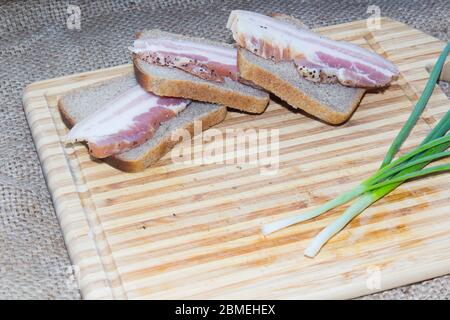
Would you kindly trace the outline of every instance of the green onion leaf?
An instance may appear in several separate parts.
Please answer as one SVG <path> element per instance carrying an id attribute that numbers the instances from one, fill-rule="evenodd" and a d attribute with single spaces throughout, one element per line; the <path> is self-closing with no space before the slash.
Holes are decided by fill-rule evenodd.
<path id="1" fill-rule="evenodd" d="M 401 146 L 409 135 L 412 129 L 417 122 L 425 107 L 434 89 L 434 87 L 438 80 L 443 66 L 448 55 L 450 51 L 450 43 L 447 43 L 446 47 L 444 48 L 432 70 L 430 77 L 422 94 L 420 98 L 414 108 L 410 116 L 394 140 L 387 153 L 382 163 L 381 167 L 383 167 L 390 163 L 398 151 Z"/>

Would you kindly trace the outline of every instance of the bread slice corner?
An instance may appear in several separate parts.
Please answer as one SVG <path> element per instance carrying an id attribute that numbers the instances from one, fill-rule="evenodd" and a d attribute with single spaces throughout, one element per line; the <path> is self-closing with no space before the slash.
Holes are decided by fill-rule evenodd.
<path id="1" fill-rule="evenodd" d="M 103 159 L 106 162 L 118 169 L 127 172 L 136 172 L 141 171 L 155 163 L 178 143 L 172 139 L 172 132 L 181 129 L 187 130 L 192 137 L 194 133 L 194 121 L 201 121 L 203 131 L 221 122 L 225 119 L 227 112 L 226 107 L 215 104 L 196 102 L 194 101 L 176 117 L 162 124 L 151 139 L 139 146 L 128 151 Z M 94 112 L 109 100 L 137 83 L 133 75 L 129 74 L 130 75 L 122 76 L 93 85 L 71 91 L 59 98 L 58 103 L 58 107 L 63 122 L 70 128 L 83 119 Z"/>

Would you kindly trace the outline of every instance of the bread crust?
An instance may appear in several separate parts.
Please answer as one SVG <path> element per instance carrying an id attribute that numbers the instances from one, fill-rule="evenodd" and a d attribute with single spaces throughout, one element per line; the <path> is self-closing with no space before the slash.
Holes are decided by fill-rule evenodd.
<path id="1" fill-rule="evenodd" d="M 339 112 L 331 109 L 327 106 L 310 97 L 288 82 L 280 78 L 248 60 L 242 52 L 242 48 L 238 50 L 238 66 L 241 77 L 254 83 L 271 92 L 280 98 L 284 100 L 290 105 L 297 109 L 301 109 L 314 116 L 330 124 L 340 124 L 348 120 L 360 102 L 365 92 L 364 89 L 359 90 L 358 93 L 351 102 L 351 108 L 346 112 Z"/>
<path id="2" fill-rule="evenodd" d="M 259 114 L 264 112 L 269 102 L 269 97 L 258 99 L 258 98 L 223 89 L 207 83 L 194 82 L 186 80 L 163 78 L 144 72 L 139 65 L 139 59 L 134 56 L 133 62 L 136 78 L 139 84 L 146 90 L 161 96 L 181 97 L 201 101 L 220 104 L 238 110 L 255 114 Z"/>
<path id="3" fill-rule="evenodd" d="M 121 154 L 102 159 L 112 166 L 122 171 L 129 172 L 137 172 L 141 171 L 155 163 L 175 146 L 179 142 L 171 140 L 171 133 L 169 133 L 155 146 L 147 151 L 144 155 L 137 159 L 132 160 L 126 159 L 120 155 Z M 202 129 L 205 130 L 221 122 L 225 119 L 227 112 L 226 106 L 221 106 L 220 108 L 199 118 L 195 119 L 202 121 Z M 72 128 L 76 123 L 65 110 L 63 99 L 58 99 L 58 108 L 62 119 L 68 128 Z M 194 133 L 194 120 L 183 127 L 188 131 L 192 137 Z"/>

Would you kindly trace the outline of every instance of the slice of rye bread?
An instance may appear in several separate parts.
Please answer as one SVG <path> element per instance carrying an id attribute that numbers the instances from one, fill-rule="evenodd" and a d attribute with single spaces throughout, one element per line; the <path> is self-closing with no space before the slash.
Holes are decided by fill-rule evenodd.
<path id="1" fill-rule="evenodd" d="M 186 109 L 181 112 L 174 118 L 166 122 L 163 122 L 152 138 L 143 144 L 125 152 L 103 159 L 111 165 L 123 171 L 130 172 L 138 172 L 153 164 L 173 148 L 177 142 L 171 139 L 171 133 L 178 129 L 184 129 L 188 131 L 192 137 L 194 130 L 194 121 L 201 121 L 203 131 L 223 121 L 227 112 L 225 106 L 214 104 L 193 101 Z M 74 90 L 62 96 L 58 101 L 58 108 L 65 124 L 70 128 L 80 121 L 94 112 L 109 101 L 125 90 L 137 84 L 134 75 L 131 73 L 124 76 L 119 77 L 96 84 Z"/>
<path id="2" fill-rule="evenodd" d="M 227 78 L 223 83 L 205 80 L 179 69 L 164 66 L 160 66 L 146 62 L 138 58 L 134 55 L 133 59 L 136 77 L 141 86 L 145 89 L 158 95 L 164 96 L 181 97 L 201 101 L 221 104 L 234 109 L 255 114 L 263 113 L 269 102 L 269 94 L 261 90 Z M 232 45 L 220 43 L 205 39 L 189 37 L 165 32 L 158 30 L 149 30 L 138 33 L 138 38 L 154 38 L 183 39 L 200 43 L 205 43 L 225 47 L 233 47 Z"/>
<path id="3" fill-rule="evenodd" d="M 317 83 L 304 79 L 298 72 L 293 62 L 278 62 L 276 63 L 271 60 L 262 58 L 245 49 L 241 48 L 238 51 L 238 66 L 241 77 L 252 82 L 277 96 L 295 108 L 301 109 L 314 116 L 330 124 L 339 124 L 344 122 L 349 119 L 353 112 L 359 104 L 366 90 L 362 88 L 355 88 L 344 86 L 340 84 L 327 84 Z M 300 28 L 307 28 L 300 21 L 291 16 L 283 15 L 274 15 L 274 18 L 279 19 L 294 24 Z"/>

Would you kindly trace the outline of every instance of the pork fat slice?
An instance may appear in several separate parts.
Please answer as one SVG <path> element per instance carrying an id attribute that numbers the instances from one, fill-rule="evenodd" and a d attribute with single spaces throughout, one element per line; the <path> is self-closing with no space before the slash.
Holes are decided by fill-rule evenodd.
<path id="1" fill-rule="evenodd" d="M 138 85 L 129 89 L 121 94 L 94 113 L 75 125 L 70 131 L 67 136 L 67 142 L 77 142 L 86 141 L 88 145 L 90 154 L 97 158 L 103 158 L 126 151 L 143 143 L 152 137 L 162 122 L 168 121 L 186 108 L 190 101 L 185 99 L 175 98 L 160 97 L 146 91 Z"/>
<path id="2" fill-rule="evenodd" d="M 178 68 L 206 80 L 220 82 L 224 82 L 224 77 L 228 77 L 234 80 L 238 80 L 237 63 L 237 52 L 236 48 L 228 47 L 222 47 L 185 40 L 157 38 L 157 39 L 152 38 L 148 39 L 135 39 L 133 46 L 129 49 L 140 58 L 147 62 L 159 65 Z"/>
<path id="3" fill-rule="evenodd" d="M 230 15 L 226 26 L 232 31 L 234 39 L 238 45 L 264 58 L 276 61 L 294 61 L 299 72 L 309 80 L 320 82 L 338 82 L 344 85 L 356 87 L 383 87 L 398 77 L 398 70 L 394 65 L 377 54 L 343 41 L 336 41 L 320 36 L 313 32 L 290 23 L 250 11 L 234 10 Z"/>

